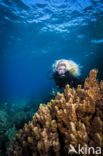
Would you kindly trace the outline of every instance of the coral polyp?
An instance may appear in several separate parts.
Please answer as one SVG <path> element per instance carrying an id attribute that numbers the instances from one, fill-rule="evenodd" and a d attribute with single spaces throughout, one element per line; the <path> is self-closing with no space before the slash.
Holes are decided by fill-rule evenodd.
<path id="1" fill-rule="evenodd" d="M 103 81 L 99 82 L 96 78 L 98 71 L 96 70 L 91 70 L 89 76 L 85 80 L 83 89 L 80 84 L 78 85 L 77 89 L 72 88 L 71 89 L 69 85 L 66 85 L 66 86 L 63 93 L 58 92 L 56 98 L 47 103 L 47 105 L 40 104 L 38 111 L 34 115 L 32 121 L 25 125 L 23 129 L 19 130 L 12 142 L 12 144 L 8 152 L 8 155 L 13 156 L 63 156 L 75 154 L 76 153 L 69 152 L 71 148 L 70 145 L 71 145 L 77 150 L 79 144 L 83 147 L 92 147 L 96 148 L 97 146 L 101 148 L 102 150 L 103 144 Z"/>

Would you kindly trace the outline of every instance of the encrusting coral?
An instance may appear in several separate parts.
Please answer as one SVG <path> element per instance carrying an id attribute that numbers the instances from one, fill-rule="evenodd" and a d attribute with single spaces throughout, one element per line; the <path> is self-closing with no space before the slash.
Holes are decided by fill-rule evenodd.
<path id="1" fill-rule="evenodd" d="M 34 114 L 32 121 L 31 121 L 27 124 L 25 124 L 24 128 L 19 130 L 12 142 L 12 144 L 8 152 L 8 155 L 13 156 L 65 156 L 69 155 L 76 154 L 72 152 L 70 152 L 71 147 L 69 146 L 72 145 L 75 149 L 77 152 L 79 143 L 82 147 L 94 147 L 94 148 L 99 147 L 103 148 L 103 81 L 99 82 L 96 78 L 98 71 L 96 70 L 91 70 L 88 78 L 86 78 L 84 84 L 84 88 L 81 87 L 81 85 L 78 85 L 77 89 L 71 88 L 67 84 L 64 90 L 64 93 L 57 93 L 57 95 L 54 100 L 52 100 L 46 105 L 41 104 L 37 113 Z M 79 155 L 87 155 L 83 153 Z M 95 154 L 96 156 L 99 154 Z"/>

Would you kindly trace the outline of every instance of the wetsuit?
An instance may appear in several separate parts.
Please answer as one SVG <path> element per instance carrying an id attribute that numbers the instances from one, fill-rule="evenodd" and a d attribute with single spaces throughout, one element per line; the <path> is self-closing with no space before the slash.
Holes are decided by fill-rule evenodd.
<path id="1" fill-rule="evenodd" d="M 56 84 L 60 89 L 65 87 L 66 83 L 67 84 L 71 85 L 69 86 L 72 87 L 76 88 L 78 84 L 81 84 L 82 83 L 79 79 L 74 76 L 73 77 L 73 73 L 72 75 L 68 70 L 67 73 L 66 71 L 64 76 L 59 75 L 58 72 L 55 72 L 53 76 L 53 77 L 55 80 Z"/>

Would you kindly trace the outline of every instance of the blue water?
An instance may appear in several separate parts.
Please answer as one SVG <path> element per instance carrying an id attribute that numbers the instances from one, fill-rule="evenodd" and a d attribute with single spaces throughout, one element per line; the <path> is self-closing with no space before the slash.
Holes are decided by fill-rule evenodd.
<path id="1" fill-rule="evenodd" d="M 0 0 L 0 102 L 8 100 L 16 99 L 33 98 L 40 98 L 44 99 L 49 96 L 49 94 L 52 88 L 56 88 L 54 81 L 47 78 L 47 74 L 52 65 L 56 59 L 71 59 L 75 61 L 83 67 L 81 75 L 84 79 L 88 74 L 91 69 L 95 68 L 99 70 L 98 78 L 103 79 L 103 0 Z"/>

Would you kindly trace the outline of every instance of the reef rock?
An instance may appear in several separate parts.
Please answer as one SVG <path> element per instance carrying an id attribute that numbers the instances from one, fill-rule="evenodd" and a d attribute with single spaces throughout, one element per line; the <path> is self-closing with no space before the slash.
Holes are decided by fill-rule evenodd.
<path id="1" fill-rule="evenodd" d="M 85 79 L 84 88 L 81 87 L 81 85 L 78 85 L 77 89 L 71 88 L 67 84 L 64 90 L 64 93 L 58 93 L 54 100 L 52 100 L 46 105 L 40 104 L 40 106 L 37 113 L 35 113 L 32 120 L 27 124 L 25 124 L 24 128 L 19 130 L 12 142 L 12 144 L 8 152 L 8 156 L 63 156 L 72 155 L 78 153 L 78 145 L 84 147 L 82 153 L 79 155 L 84 155 L 88 154 L 89 156 L 88 149 L 89 147 L 93 147 L 95 151 L 94 155 L 99 155 L 96 152 L 96 147 L 100 147 L 102 151 L 103 145 L 103 81 L 99 82 L 96 78 L 98 71 L 96 70 L 91 70 L 89 76 L 89 77 Z M 72 148 L 76 150 L 74 152 L 70 149 Z M 90 153 L 91 156 L 94 153 Z"/>

